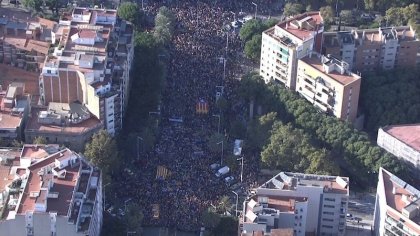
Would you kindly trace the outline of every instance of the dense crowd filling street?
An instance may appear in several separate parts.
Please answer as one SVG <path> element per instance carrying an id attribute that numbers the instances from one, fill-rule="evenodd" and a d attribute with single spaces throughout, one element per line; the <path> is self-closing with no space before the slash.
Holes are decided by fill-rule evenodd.
<path id="1" fill-rule="evenodd" d="M 128 177 L 123 181 L 127 183 L 127 189 L 116 193 L 118 199 L 134 199 L 143 210 L 144 216 L 143 224 L 168 227 L 188 231 L 197 231 L 202 226 L 201 213 L 210 206 L 215 206 L 219 197 L 231 193 L 221 178 L 217 178 L 209 167 L 213 163 L 220 162 L 220 154 L 213 154 L 208 150 L 206 142 L 209 136 L 217 131 L 217 118 L 212 115 L 220 113 L 215 104 L 217 88 L 224 87 L 222 96 L 229 101 L 234 99 L 234 78 L 238 72 L 232 63 L 243 49 L 237 31 L 222 29 L 233 20 L 234 16 L 230 11 L 248 10 L 253 13 L 253 6 L 250 2 L 241 6 L 236 6 L 230 1 L 218 1 L 200 2 L 192 1 L 178 1 L 168 6 L 176 16 L 177 21 L 170 51 L 169 65 L 161 108 L 161 119 L 158 140 L 153 152 L 141 154 L 143 161 L 137 178 Z M 203 101 L 208 104 L 209 114 L 197 114 L 196 105 L 198 101 Z M 165 3 L 160 1 L 155 1 L 146 6 L 147 10 L 154 13 Z M 253 182 L 255 178 L 249 171 L 245 171 L 244 182 Z M 159 204 L 159 217 L 153 210 L 153 204 Z M 157 177 L 158 167 L 165 170 L 164 175 Z M 239 106 L 232 106 L 239 111 L 231 111 L 240 113 L 243 107 Z M 224 59 L 227 64 L 224 77 Z M 231 146 L 227 150 L 232 151 Z"/>

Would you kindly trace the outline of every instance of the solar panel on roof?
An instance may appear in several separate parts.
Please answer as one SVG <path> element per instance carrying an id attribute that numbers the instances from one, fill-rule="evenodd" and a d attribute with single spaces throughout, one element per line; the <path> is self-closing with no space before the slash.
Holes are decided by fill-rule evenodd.
<path id="1" fill-rule="evenodd" d="M 407 183 L 404 181 L 400 179 L 394 175 L 391 175 L 391 176 L 390 180 L 395 183 L 404 188 L 406 187 Z"/>

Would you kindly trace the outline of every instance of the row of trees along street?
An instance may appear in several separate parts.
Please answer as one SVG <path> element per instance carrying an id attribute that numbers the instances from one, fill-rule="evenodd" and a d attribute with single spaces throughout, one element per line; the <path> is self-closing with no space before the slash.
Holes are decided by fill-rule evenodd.
<path id="1" fill-rule="evenodd" d="M 142 148 L 147 150 L 152 148 L 156 137 L 158 116 L 151 116 L 149 112 L 157 109 L 161 96 L 161 92 L 165 82 L 166 64 L 168 55 L 167 50 L 174 28 L 175 18 L 170 10 L 165 7 L 161 7 L 153 22 L 134 2 L 123 2 L 118 9 L 118 14 L 121 18 L 132 22 L 136 28 L 134 43 L 134 59 L 131 73 L 131 87 L 129 103 L 125 117 L 123 129 L 120 135 L 114 139 L 104 130 L 94 135 L 91 142 L 87 144 L 84 154 L 93 164 L 101 168 L 104 176 L 104 186 L 106 186 L 107 196 L 115 204 L 115 208 L 127 208 L 124 217 L 120 219 L 105 217 L 104 229 L 102 229 L 103 235 L 125 235 L 129 232 L 141 233 L 142 212 L 134 201 L 122 203 L 117 199 L 112 199 L 113 195 L 108 193 L 118 190 L 118 185 L 123 183 L 113 183 L 113 176 L 122 172 L 125 167 L 130 166 L 131 161 L 137 153 L 136 145 L 137 137 L 143 137 Z"/>
<path id="2" fill-rule="evenodd" d="M 257 106 L 261 106 L 265 114 L 256 119 L 249 120 L 247 127 L 248 131 L 244 149 L 260 152 L 263 167 L 270 169 L 286 170 L 309 173 L 330 174 L 339 174 L 351 177 L 352 183 L 360 187 L 366 187 L 374 183 L 373 178 L 369 173 L 377 172 L 380 165 L 407 180 L 410 179 L 406 164 L 397 160 L 397 158 L 381 149 L 371 142 L 367 133 L 354 129 L 351 124 L 339 120 L 335 118 L 319 112 L 312 105 L 295 93 L 279 85 L 271 84 L 264 86 L 263 81 L 258 74 L 249 74 L 242 78 L 240 86 L 241 96 L 249 102 L 253 101 Z"/>

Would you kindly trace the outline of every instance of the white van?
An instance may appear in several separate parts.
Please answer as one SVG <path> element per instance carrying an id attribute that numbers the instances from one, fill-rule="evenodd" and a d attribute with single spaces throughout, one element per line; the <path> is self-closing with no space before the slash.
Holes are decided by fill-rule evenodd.
<path id="1" fill-rule="evenodd" d="M 229 173 L 230 170 L 229 167 L 225 166 L 221 168 L 216 172 L 215 176 L 216 175 L 218 177 L 220 177 L 226 175 L 228 173 Z"/>

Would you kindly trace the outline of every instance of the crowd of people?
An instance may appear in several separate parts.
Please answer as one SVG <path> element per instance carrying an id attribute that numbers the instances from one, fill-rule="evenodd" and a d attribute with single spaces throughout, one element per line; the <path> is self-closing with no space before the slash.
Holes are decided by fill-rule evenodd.
<path id="1" fill-rule="evenodd" d="M 238 36 L 238 32 L 224 27 L 230 24 L 234 17 L 230 10 L 249 10 L 240 8 L 234 2 L 242 1 L 206 1 L 187 0 L 183 1 L 156 1 L 149 3 L 146 9 L 150 11 L 157 11 L 158 7 L 166 4 L 176 16 L 177 20 L 176 29 L 171 43 L 166 85 L 163 94 L 158 140 L 152 152 L 142 154 L 142 158 L 147 159 L 146 165 L 139 166 L 138 177 L 124 179 L 131 190 L 116 192 L 117 197 L 123 199 L 134 198 L 143 210 L 144 216 L 143 224 L 168 227 L 188 231 L 197 231 L 203 225 L 201 221 L 201 213 L 211 206 L 215 206 L 220 197 L 230 192 L 222 180 L 216 177 L 210 168 L 210 164 L 220 162 L 220 154 L 209 152 L 206 142 L 209 136 L 217 132 L 218 119 L 212 115 L 219 114 L 220 110 L 216 108 L 216 91 L 220 91 L 220 85 L 224 87 L 222 97 L 230 101 L 234 95 L 234 82 L 235 73 L 233 61 L 242 50 L 242 46 Z M 196 104 L 199 100 L 204 101 L 208 104 L 209 114 L 196 114 Z M 158 166 L 168 169 L 166 176 L 156 176 Z M 159 216 L 155 217 L 152 207 L 153 203 L 159 205 Z M 255 175 L 245 172 L 245 180 L 253 182 Z M 252 9 L 252 5 L 248 4 L 248 8 Z M 229 147 L 228 151 L 234 150 Z"/>

